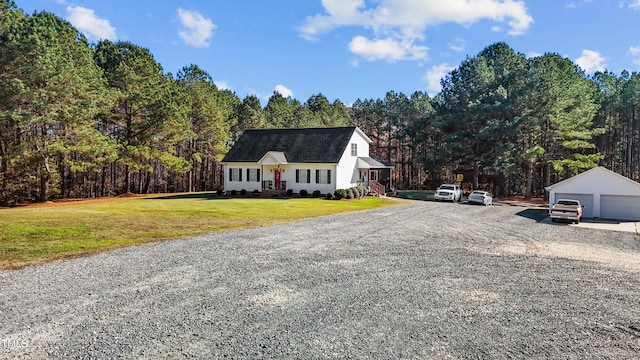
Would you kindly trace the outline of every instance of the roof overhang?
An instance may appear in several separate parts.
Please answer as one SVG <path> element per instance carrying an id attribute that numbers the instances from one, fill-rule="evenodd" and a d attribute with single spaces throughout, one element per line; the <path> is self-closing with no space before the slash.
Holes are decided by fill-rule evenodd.
<path id="1" fill-rule="evenodd" d="M 355 132 L 359 134 L 368 144 L 372 144 L 373 142 L 360 128 L 356 127 L 355 130 Z"/>
<path id="2" fill-rule="evenodd" d="M 393 166 L 388 166 L 380 162 L 369 157 L 358 157 L 357 162 L 357 168 L 362 169 L 386 168 L 393 168 Z"/>
<path id="3" fill-rule="evenodd" d="M 272 151 L 268 151 L 258 162 L 258 164 L 265 165 L 279 165 L 288 164 L 288 162 L 286 156 L 283 152 Z"/>

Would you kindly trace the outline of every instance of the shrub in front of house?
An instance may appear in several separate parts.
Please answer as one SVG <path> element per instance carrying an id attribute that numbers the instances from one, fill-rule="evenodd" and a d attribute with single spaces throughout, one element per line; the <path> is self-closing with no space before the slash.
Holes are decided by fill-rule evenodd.
<path id="1" fill-rule="evenodd" d="M 254 196 L 257 196 L 255 197 L 259 196 L 259 192 L 260 194 L 259 190 L 255 189 L 256 190 L 252 190 L 254 191 L 252 192 Z"/>
<path id="2" fill-rule="evenodd" d="M 347 192 L 345 196 L 346 199 L 353 199 L 354 197 L 354 193 L 352 189 L 351 188 L 346 190 L 348 191 Z"/>
<path id="3" fill-rule="evenodd" d="M 238 194 L 237 190 L 232 190 L 231 193 L 232 196 L 236 196 Z"/>
<path id="4" fill-rule="evenodd" d="M 245 189 L 241 189 L 240 193 L 243 197 L 244 196 L 247 194 L 247 190 Z"/>
<path id="5" fill-rule="evenodd" d="M 286 192 L 287 196 L 291 196 L 293 195 L 293 191 L 292 189 L 288 189 Z"/>
<path id="6" fill-rule="evenodd" d="M 320 190 L 315 190 L 314 192 L 313 190 L 312 197 L 317 198 L 318 198 L 322 195 L 321 194 Z"/>
<path id="7" fill-rule="evenodd" d="M 330 192 L 329 192 L 325 195 L 325 199 L 328 200 L 333 200 L 334 198 L 334 194 Z"/>
<path id="8" fill-rule="evenodd" d="M 341 198 L 345 198 L 347 196 L 348 190 L 346 189 L 340 189 Z"/>
<path id="9" fill-rule="evenodd" d="M 342 198 L 341 194 L 340 189 L 336 189 L 333 194 L 334 195 L 333 198 L 335 200 L 340 200 Z"/>
<path id="10" fill-rule="evenodd" d="M 336 191 L 335 189 L 334 195 L 335 199 L 339 200 L 345 198 L 347 194 L 347 190 L 345 189 L 337 189 Z"/>
<path id="11" fill-rule="evenodd" d="M 307 197 L 308 195 L 308 191 L 304 189 L 300 190 L 299 193 L 300 197 Z"/>

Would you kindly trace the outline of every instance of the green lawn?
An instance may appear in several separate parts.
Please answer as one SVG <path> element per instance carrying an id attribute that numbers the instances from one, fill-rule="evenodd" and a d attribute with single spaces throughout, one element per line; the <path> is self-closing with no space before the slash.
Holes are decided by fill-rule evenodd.
<path id="1" fill-rule="evenodd" d="M 311 198 L 232 198 L 217 196 L 211 193 L 191 193 L 189 194 L 157 197 L 110 199 L 106 201 L 48 206 L 38 206 L 8 209 L 0 209 L 0 269 L 11 269 L 58 259 L 79 256 L 139 244 L 201 234 L 276 224 L 313 217 L 401 204 L 397 201 L 371 197 L 352 201 L 333 201 Z"/>

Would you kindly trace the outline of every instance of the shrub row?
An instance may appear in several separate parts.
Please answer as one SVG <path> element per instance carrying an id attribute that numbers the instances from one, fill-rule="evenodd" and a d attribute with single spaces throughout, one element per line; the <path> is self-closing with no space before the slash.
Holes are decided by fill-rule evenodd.
<path id="1" fill-rule="evenodd" d="M 367 188 L 364 186 L 358 186 L 347 189 L 338 189 L 331 193 L 326 193 L 325 198 L 329 200 L 352 199 L 357 199 L 362 197 L 367 194 Z M 236 196 L 239 194 L 245 196 L 248 192 L 244 189 L 239 191 L 235 190 L 231 190 L 230 193 L 231 196 Z M 318 198 L 322 196 L 321 190 L 315 190 L 310 196 L 314 198 Z M 305 197 L 309 196 L 308 190 L 303 189 L 299 191 L 299 197 Z M 287 196 L 293 196 L 293 190 L 289 188 L 286 192 Z M 253 190 L 252 193 L 255 197 L 259 195 L 259 190 Z M 218 193 L 220 196 L 223 192 L 219 189 Z"/>
<path id="2" fill-rule="evenodd" d="M 316 198 L 323 196 L 320 190 L 314 190 L 311 195 L 311 197 Z M 309 196 L 309 194 L 307 190 L 302 189 L 299 192 L 300 197 L 305 197 Z"/>
<path id="3" fill-rule="evenodd" d="M 333 193 L 327 193 L 325 198 L 329 200 L 352 199 L 357 199 L 362 197 L 367 194 L 367 188 L 363 186 L 358 186 L 347 189 L 338 189 Z"/>

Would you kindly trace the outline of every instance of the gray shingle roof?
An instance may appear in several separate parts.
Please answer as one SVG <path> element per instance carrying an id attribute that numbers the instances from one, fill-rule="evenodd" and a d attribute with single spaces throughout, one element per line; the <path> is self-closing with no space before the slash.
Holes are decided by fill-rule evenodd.
<path id="1" fill-rule="evenodd" d="M 276 151 L 285 153 L 288 162 L 303 163 L 337 163 L 348 146 L 356 127 L 339 127 L 335 128 L 312 128 L 290 129 L 255 129 L 245 130 L 221 162 L 258 162 L 268 151 Z"/>

